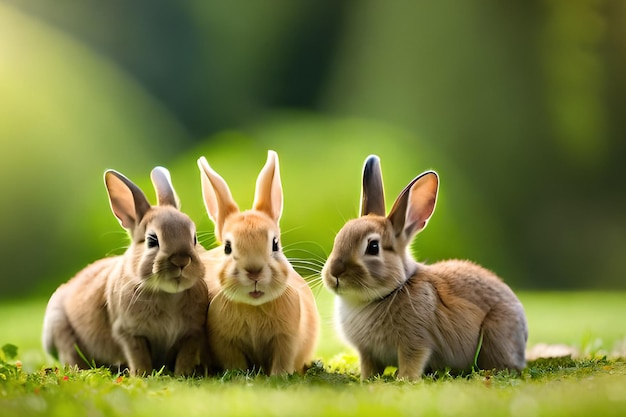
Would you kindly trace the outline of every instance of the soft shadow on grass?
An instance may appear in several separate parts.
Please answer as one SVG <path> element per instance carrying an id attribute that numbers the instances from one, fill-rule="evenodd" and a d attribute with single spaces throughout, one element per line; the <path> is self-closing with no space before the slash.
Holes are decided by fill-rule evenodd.
<path id="1" fill-rule="evenodd" d="M 3 417 L 91 415 L 96 416 L 224 416 L 317 416 L 329 415 L 389 416 L 400 415 L 457 416 L 622 415 L 626 405 L 626 363 L 617 356 L 606 356 L 626 337 L 622 317 L 626 317 L 626 296 L 622 293 L 520 293 L 529 319 L 530 336 L 529 345 L 541 342 L 566 344 L 578 348 L 583 358 L 542 359 L 531 362 L 521 374 L 481 371 L 458 378 L 445 373 L 427 376 L 420 382 L 412 383 L 395 380 L 392 367 L 382 376 L 362 383 L 359 378 L 357 358 L 335 334 L 332 322 L 332 298 L 323 290 L 316 293 L 323 325 L 316 363 L 305 376 L 266 377 L 252 372 L 230 372 L 205 378 L 177 378 L 158 372 L 144 378 L 135 378 L 101 369 L 82 371 L 60 367 L 43 353 L 40 342 L 41 326 L 46 299 L 0 304 L 0 346 L 10 342 L 20 348 L 16 356 L 7 351 L 0 362 L 0 413 Z"/>
<path id="2" fill-rule="evenodd" d="M 156 372 L 145 378 L 130 377 L 103 369 L 80 371 L 70 368 L 45 368 L 33 373 L 24 372 L 14 360 L 0 360 L 0 404 L 3 416 L 53 416 L 84 415 L 113 416 L 142 416 L 167 415 L 171 417 L 216 415 L 221 416 L 316 416 L 357 415 L 361 416 L 400 415 L 464 416 L 621 415 L 626 404 L 626 365 L 623 361 L 601 359 L 577 360 L 562 358 L 534 361 L 521 373 L 480 371 L 461 377 L 453 377 L 445 373 L 427 376 L 420 383 L 399 381 L 388 375 L 360 383 L 357 373 L 333 371 L 319 361 L 303 376 L 297 375 L 268 377 L 251 372 L 234 371 L 207 378 L 176 378 Z"/>

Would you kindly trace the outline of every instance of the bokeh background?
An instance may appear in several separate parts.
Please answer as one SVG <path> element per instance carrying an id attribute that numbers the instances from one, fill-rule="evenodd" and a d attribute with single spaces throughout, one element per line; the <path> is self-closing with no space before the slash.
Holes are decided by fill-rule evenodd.
<path id="1" fill-rule="evenodd" d="M 203 208 L 196 159 L 203 154 L 228 183 L 242 208 L 250 207 L 256 176 L 270 148 L 279 152 L 285 196 L 283 239 L 293 257 L 323 260 L 330 250 L 335 232 L 358 211 L 362 162 L 372 152 L 381 156 L 389 207 L 405 184 L 425 169 L 436 169 L 441 175 L 441 192 L 436 214 L 414 244 L 416 257 L 427 262 L 454 257 L 473 259 L 498 273 L 515 289 L 626 289 L 626 2 L 618 0 L 533 0 L 501 2 L 492 0 L 388 1 L 281 0 L 216 2 L 151 0 L 122 1 L 0 0 L 0 300 L 46 295 L 90 261 L 123 251 L 128 239 L 110 211 L 102 178 L 105 168 L 115 168 L 130 177 L 154 200 L 148 173 L 156 165 L 168 166 L 185 210 L 197 222 L 205 246 L 211 247 L 213 227 Z"/>

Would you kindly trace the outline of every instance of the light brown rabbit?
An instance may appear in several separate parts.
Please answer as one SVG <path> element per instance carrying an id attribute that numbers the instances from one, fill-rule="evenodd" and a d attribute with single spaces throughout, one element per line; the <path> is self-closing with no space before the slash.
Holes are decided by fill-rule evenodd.
<path id="1" fill-rule="evenodd" d="M 362 380 L 382 373 L 386 366 L 398 366 L 398 378 L 418 380 L 425 371 L 445 370 L 466 371 L 471 369 L 477 352 L 477 366 L 482 369 L 503 369 L 520 370 L 525 367 L 525 347 L 527 339 L 527 325 L 523 307 L 511 289 L 491 272 L 469 261 L 453 260 L 427 265 L 415 261 L 409 251 L 409 245 L 416 234 L 424 228 L 434 211 L 438 189 L 438 175 L 430 170 L 413 179 L 397 198 L 389 215 L 385 217 L 385 207 L 381 167 L 377 156 L 369 156 L 364 165 L 361 210 L 361 217 L 348 221 L 336 236 L 333 249 L 322 271 L 323 282 L 336 296 L 336 317 L 339 329 L 348 343 L 354 346 L 359 354 Z"/>
<path id="2" fill-rule="evenodd" d="M 104 178 L 113 213 L 131 236 L 131 244 L 123 255 L 99 260 L 84 269 L 68 282 L 60 286 L 51 297 L 44 317 L 43 342 L 45 350 L 65 364 L 86 368 L 94 365 L 128 367 L 133 375 L 139 375 L 166 367 L 178 375 L 192 375 L 198 366 L 205 366 L 206 354 L 206 315 L 209 303 L 207 286 L 204 280 L 205 268 L 199 257 L 195 226 L 188 216 L 178 211 L 179 203 L 166 168 L 156 167 L 151 174 L 159 205 L 151 206 L 142 191 L 123 175 L 112 170 L 106 171 Z"/>
<path id="3" fill-rule="evenodd" d="M 261 370 L 269 375 L 299 372 L 304 372 L 307 363 L 313 359 L 319 332 L 319 319 L 314 297 L 306 282 L 292 267 L 281 250 L 279 222 L 282 213 L 283 199 L 277 153 L 269 151 L 267 161 L 257 180 L 255 197 L 252 210 L 240 212 L 224 179 L 211 168 L 204 157 L 198 159 L 205 203 L 209 215 L 215 225 L 215 236 L 220 245 L 203 256 L 209 276 L 216 275 L 219 279 L 220 289 L 212 301 L 207 318 L 209 343 L 213 357 L 221 369 Z"/>

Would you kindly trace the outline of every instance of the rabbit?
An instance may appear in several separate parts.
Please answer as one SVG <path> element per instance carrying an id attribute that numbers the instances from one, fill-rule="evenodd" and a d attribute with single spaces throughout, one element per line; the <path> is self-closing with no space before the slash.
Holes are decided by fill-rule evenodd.
<path id="1" fill-rule="evenodd" d="M 50 298 L 44 317 L 43 342 L 45 350 L 63 364 L 74 365 L 84 369 L 94 365 L 127 368 L 132 375 L 142 375 L 165 367 L 178 375 L 188 376 L 201 371 L 207 363 L 206 318 L 210 296 L 204 278 L 206 270 L 198 252 L 195 225 L 188 216 L 179 211 L 179 201 L 171 183 L 169 172 L 165 168 L 157 167 L 150 174 L 157 194 L 158 206 L 151 206 L 143 192 L 125 176 L 113 170 L 106 170 L 104 179 L 113 213 L 131 237 L 131 243 L 124 254 L 98 260 L 81 271 L 67 283 L 61 285 Z"/>
<path id="2" fill-rule="evenodd" d="M 417 233 L 424 229 L 435 209 L 439 180 L 436 172 L 428 171 L 414 178 L 398 196 L 388 216 L 386 217 L 382 176 L 379 157 L 371 154 L 364 163 L 360 217 L 348 221 L 337 234 L 330 254 L 322 270 L 323 283 L 335 296 L 335 314 L 338 330 L 345 340 L 358 351 L 362 380 L 384 373 L 385 366 L 396 366 L 398 379 L 419 380 L 424 373 L 437 370 L 468 371 L 475 365 L 482 369 L 506 369 L 520 372 L 525 366 L 525 348 L 528 336 L 527 324 L 523 306 L 511 289 L 493 273 L 469 261 L 450 260 L 428 265 L 414 261 L 408 247 Z"/>
<path id="3" fill-rule="evenodd" d="M 283 206 L 283 196 L 277 154 L 269 150 L 266 164 L 258 176 L 253 206 L 251 210 L 240 212 L 224 179 L 211 168 L 203 156 L 197 161 L 200 169 L 204 202 L 209 216 L 215 225 L 215 236 L 219 246 L 207 252 L 203 257 L 207 270 L 207 276 L 217 276 L 219 280 L 219 290 L 213 298 L 207 315 L 208 337 L 212 357 L 221 371 L 233 369 L 261 371 L 268 375 L 303 373 L 312 360 L 317 345 L 319 329 L 319 318 L 314 296 L 306 281 L 295 271 L 281 250 L 279 222 Z"/>

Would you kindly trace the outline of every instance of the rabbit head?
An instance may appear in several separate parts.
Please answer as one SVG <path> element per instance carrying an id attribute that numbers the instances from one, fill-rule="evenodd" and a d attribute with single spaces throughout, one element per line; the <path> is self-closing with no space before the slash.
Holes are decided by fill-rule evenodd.
<path id="1" fill-rule="evenodd" d="M 332 251 L 322 271 L 322 277 L 325 285 L 333 292 L 347 301 L 356 304 L 368 303 L 386 297 L 403 284 L 415 271 L 406 270 L 415 264 L 410 262 L 409 245 L 417 233 L 424 229 L 434 211 L 438 189 L 438 175 L 433 171 L 427 171 L 413 179 L 398 196 L 389 214 L 385 217 L 385 205 L 382 175 L 379 157 L 372 155 L 367 158 L 364 165 L 360 213 L 360 217 L 347 222 L 336 236 Z"/>
<path id="2" fill-rule="evenodd" d="M 241 212 L 236 204 L 224 179 L 212 169 L 203 156 L 197 161 L 200 169 L 204 202 L 209 216 L 215 225 L 215 237 L 220 245 L 222 254 L 217 261 L 218 276 L 223 294 L 232 301 L 253 305 L 260 305 L 275 299 L 286 291 L 289 272 L 289 265 L 281 249 L 279 222 L 282 212 L 283 198 L 277 153 L 269 150 L 267 160 L 257 179 L 253 209 Z"/>
<path id="3" fill-rule="evenodd" d="M 161 291 L 169 293 L 176 293 L 184 291 L 195 285 L 204 275 L 204 268 L 196 251 L 197 243 L 195 225 L 190 218 L 179 210 L 179 201 L 171 182 L 170 174 L 165 168 L 157 167 L 151 171 L 151 178 L 158 198 L 158 206 L 151 206 L 143 192 L 125 176 L 113 170 L 106 170 L 104 178 L 112 211 L 121 224 L 131 235 L 132 241 L 127 253 L 130 259 L 124 267 L 132 270 L 129 275 L 139 280 L 143 288 L 153 291 Z"/>

